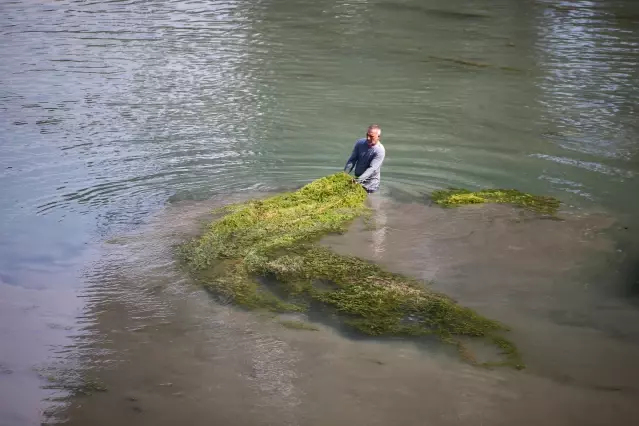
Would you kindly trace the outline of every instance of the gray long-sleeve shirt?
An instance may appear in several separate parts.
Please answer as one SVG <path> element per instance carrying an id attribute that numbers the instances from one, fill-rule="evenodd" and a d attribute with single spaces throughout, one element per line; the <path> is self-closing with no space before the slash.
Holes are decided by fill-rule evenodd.
<path id="1" fill-rule="evenodd" d="M 370 192 L 378 191 L 381 177 L 381 167 L 385 157 L 385 149 L 380 142 L 372 146 L 368 146 L 367 139 L 363 138 L 356 141 L 352 153 L 347 162 L 344 170 L 349 173 L 354 169 L 354 173 L 357 180 L 361 185 Z"/>

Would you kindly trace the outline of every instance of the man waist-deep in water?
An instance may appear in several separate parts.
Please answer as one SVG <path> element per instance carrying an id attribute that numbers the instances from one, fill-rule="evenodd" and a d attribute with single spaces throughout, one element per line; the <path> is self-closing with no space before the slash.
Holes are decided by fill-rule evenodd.
<path id="1" fill-rule="evenodd" d="M 385 147 L 380 143 L 381 133 L 381 128 L 377 125 L 372 125 L 368 127 L 366 137 L 356 141 L 351 155 L 347 161 L 344 171 L 349 174 L 354 169 L 355 181 L 363 186 L 368 193 L 375 193 L 379 188 L 381 176 L 381 167 L 385 157 Z"/>

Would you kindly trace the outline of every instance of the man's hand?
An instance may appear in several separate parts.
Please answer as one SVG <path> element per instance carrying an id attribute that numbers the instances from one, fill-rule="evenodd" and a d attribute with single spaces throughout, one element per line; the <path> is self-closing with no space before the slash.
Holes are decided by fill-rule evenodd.
<path id="1" fill-rule="evenodd" d="M 355 177 L 350 176 L 350 173 L 344 171 L 345 174 L 350 177 L 352 185 L 353 184 L 361 184 L 361 182 Z"/>

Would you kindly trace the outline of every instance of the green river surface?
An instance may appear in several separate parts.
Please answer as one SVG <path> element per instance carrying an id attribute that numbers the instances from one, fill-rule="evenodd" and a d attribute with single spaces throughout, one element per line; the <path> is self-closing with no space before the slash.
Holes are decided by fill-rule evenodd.
<path id="1" fill-rule="evenodd" d="M 87 425 L 586 425 L 639 424 L 639 4 L 634 0 L 208 0 L 3 0 L 0 4 L 0 426 L 52 424 Z M 318 330 L 295 330 L 264 314 L 242 311 L 211 298 L 176 268 L 172 246 L 197 233 L 214 206 L 293 188 L 342 169 L 354 142 L 372 122 L 380 124 L 386 153 L 380 193 L 370 197 L 376 227 L 354 225 L 348 234 L 324 239 L 337 251 L 371 259 L 391 270 L 417 277 L 484 315 L 507 323 L 528 367 L 524 370 L 478 368 L 463 362 L 450 349 L 431 342 L 356 337 L 315 312 L 306 317 Z M 429 203 L 430 192 L 452 186 L 472 189 L 506 187 L 562 199 L 561 220 L 546 220 L 507 206 L 476 206 L 445 210 Z"/>

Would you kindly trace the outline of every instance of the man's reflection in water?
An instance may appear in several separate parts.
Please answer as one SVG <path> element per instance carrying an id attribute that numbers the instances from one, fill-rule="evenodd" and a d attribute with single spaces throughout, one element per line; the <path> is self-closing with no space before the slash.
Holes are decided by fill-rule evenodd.
<path id="1" fill-rule="evenodd" d="M 380 259 L 383 257 L 385 250 L 387 226 L 386 201 L 379 193 L 374 193 L 368 195 L 368 201 L 370 206 L 373 211 L 371 224 L 372 232 L 372 252 L 375 259 Z"/>

